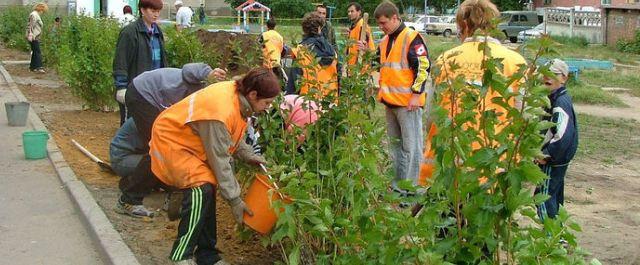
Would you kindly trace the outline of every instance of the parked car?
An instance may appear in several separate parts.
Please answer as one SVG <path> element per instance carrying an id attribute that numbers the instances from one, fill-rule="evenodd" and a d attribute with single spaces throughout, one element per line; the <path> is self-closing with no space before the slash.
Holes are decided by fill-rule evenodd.
<path id="1" fill-rule="evenodd" d="M 445 17 L 440 17 L 439 22 L 427 24 L 425 31 L 428 34 L 434 34 L 438 35 L 441 34 L 445 37 L 449 37 L 458 33 L 457 25 L 454 16 L 449 16 Z"/>
<path id="2" fill-rule="evenodd" d="M 498 29 L 502 31 L 509 40 L 513 43 L 517 43 L 517 36 L 519 32 L 530 29 L 543 22 L 543 17 L 539 15 L 534 11 L 505 11 L 507 12 L 502 12 L 501 17 L 502 22 L 498 25 Z"/>
<path id="3" fill-rule="evenodd" d="M 416 16 L 413 20 L 409 21 L 405 21 L 405 25 L 410 28 L 420 32 L 424 32 L 425 30 L 425 25 L 430 23 L 439 22 L 439 17 L 435 16 L 431 16 L 419 15 L 421 16 Z"/>
<path id="4" fill-rule="evenodd" d="M 538 38 L 543 34 L 545 33 L 544 23 L 542 23 L 537 26 L 531 29 L 522 31 L 518 33 L 517 38 L 518 42 L 523 42 L 527 40 L 528 39 L 533 39 Z"/>

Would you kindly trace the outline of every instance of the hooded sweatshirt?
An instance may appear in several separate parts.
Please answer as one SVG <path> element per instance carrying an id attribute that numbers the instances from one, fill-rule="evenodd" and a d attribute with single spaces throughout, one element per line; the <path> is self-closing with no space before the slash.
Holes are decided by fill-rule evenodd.
<path id="1" fill-rule="evenodd" d="M 152 105 L 162 111 L 196 91 L 205 87 L 205 82 L 212 69 L 209 65 L 202 63 L 191 63 L 183 66 L 183 69 L 175 68 L 163 68 L 145 72 L 134 78 L 133 85 L 142 97 Z"/>
<path id="2" fill-rule="evenodd" d="M 303 39 L 300 44 L 306 46 L 314 54 L 316 58 L 320 58 L 319 62 L 320 66 L 324 67 L 331 65 L 336 58 L 336 52 L 334 48 L 322 35 L 313 34 L 311 35 L 306 35 Z M 286 94 L 297 94 L 298 92 L 295 86 L 297 79 L 301 76 L 303 72 L 301 68 L 294 68 L 291 72 L 288 82 L 286 86 Z M 337 67 L 340 69 L 340 66 Z"/>

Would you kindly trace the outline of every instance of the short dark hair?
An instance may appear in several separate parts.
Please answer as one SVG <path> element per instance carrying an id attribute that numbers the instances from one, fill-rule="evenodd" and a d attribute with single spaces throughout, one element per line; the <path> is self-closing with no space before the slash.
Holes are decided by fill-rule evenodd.
<path id="1" fill-rule="evenodd" d="M 374 12 L 374 17 L 377 19 L 383 16 L 389 18 L 390 18 L 394 15 L 397 15 L 399 18 L 399 11 L 396 5 L 391 2 L 387 0 L 381 2 L 376 8 Z"/>
<path id="2" fill-rule="evenodd" d="M 304 35 L 306 36 L 313 35 L 317 35 L 318 33 L 318 29 L 323 27 L 324 25 L 324 18 L 323 18 L 315 12 L 312 12 L 305 14 L 301 23 Z"/>
<path id="3" fill-rule="evenodd" d="M 236 81 L 237 91 L 241 94 L 246 96 L 252 91 L 256 91 L 258 99 L 272 98 L 276 96 L 281 93 L 280 83 L 278 79 L 271 69 L 266 68 L 262 67 L 258 67 L 249 71 L 245 76 L 240 79 Z"/>
<path id="4" fill-rule="evenodd" d="M 269 19 L 266 23 L 267 27 L 267 28 L 271 30 L 275 28 L 276 26 L 276 22 L 274 18 Z"/>
<path id="5" fill-rule="evenodd" d="M 59 16 L 55 18 L 54 21 L 56 22 L 60 22 L 61 20 L 61 19 Z"/>
<path id="6" fill-rule="evenodd" d="M 142 8 L 149 9 L 160 10 L 163 8 L 163 4 L 162 0 L 139 0 L 139 1 L 138 5 L 139 9 L 144 9 Z"/>
<path id="7" fill-rule="evenodd" d="M 327 5 L 323 3 L 322 4 L 316 5 L 316 9 L 319 8 L 327 9 Z"/>
<path id="8" fill-rule="evenodd" d="M 357 12 L 358 11 L 362 11 L 362 5 L 357 2 L 352 2 L 348 4 L 347 9 L 351 7 L 352 6 L 354 6 Z"/>
<path id="9" fill-rule="evenodd" d="M 131 6 L 127 5 L 126 4 L 123 8 L 123 14 L 132 14 L 132 10 Z"/>

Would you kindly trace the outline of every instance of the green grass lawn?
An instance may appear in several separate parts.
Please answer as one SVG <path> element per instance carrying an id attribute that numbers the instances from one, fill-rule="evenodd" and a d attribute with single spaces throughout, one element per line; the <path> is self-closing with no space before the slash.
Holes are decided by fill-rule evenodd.
<path id="1" fill-rule="evenodd" d="M 581 114 L 577 114 L 580 141 L 576 159 L 592 159 L 608 163 L 613 163 L 620 160 L 637 159 L 640 155 L 640 138 L 637 132 L 640 131 L 640 123 L 633 120 L 616 119 L 599 117 Z"/>
<path id="2" fill-rule="evenodd" d="M 588 70 L 585 70 L 581 75 L 581 80 L 586 83 L 592 85 L 600 87 L 617 87 L 630 89 L 629 93 L 637 97 L 640 97 L 640 74 L 638 74 L 638 70 L 618 71 L 614 72 L 610 71 Z"/>
<path id="3" fill-rule="evenodd" d="M 615 107 L 629 107 L 621 101 L 616 95 L 611 92 L 608 92 L 601 89 L 601 86 L 596 86 L 589 83 L 586 83 L 581 74 L 581 81 L 576 82 L 571 80 L 567 85 L 567 87 L 572 98 L 575 103 L 579 103 L 595 105 L 603 105 Z"/>

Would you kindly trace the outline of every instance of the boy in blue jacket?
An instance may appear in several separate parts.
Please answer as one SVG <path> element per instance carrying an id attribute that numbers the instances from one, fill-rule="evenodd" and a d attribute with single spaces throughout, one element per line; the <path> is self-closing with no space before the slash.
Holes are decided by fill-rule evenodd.
<path id="1" fill-rule="evenodd" d="M 559 208 L 564 202 L 564 181 L 568 165 L 575 154 L 578 146 L 578 128 L 572 100 L 565 86 L 568 79 L 568 65 L 563 61 L 558 59 L 554 59 L 549 62 L 549 69 L 556 77 L 543 77 L 544 84 L 550 89 L 549 99 L 551 107 L 546 110 L 549 115 L 543 119 L 554 123 L 557 125 L 546 130 L 542 150 L 544 157 L 536 161 L 541 169 L 549 177 L 540 186 L 536 188 L 535 194 L 543 193 L 551 197 L 542 204 L 538 206 L 538 214 L 543 221 L 545 217 L 555 218 L 558 213 Z"/>

